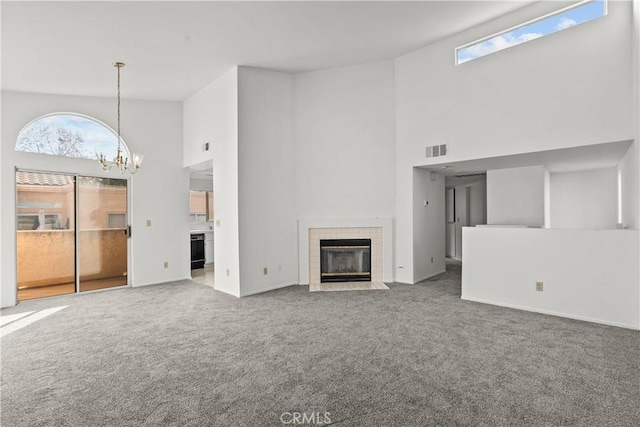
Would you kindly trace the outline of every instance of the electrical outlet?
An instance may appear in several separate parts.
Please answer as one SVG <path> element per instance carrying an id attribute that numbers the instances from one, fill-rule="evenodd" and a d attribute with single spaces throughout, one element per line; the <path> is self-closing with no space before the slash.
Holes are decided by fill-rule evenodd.
<path id="1" fill-rule="evenodd" d="M 267 275 L 268 273 L 268 269 L 267 267 L 263 267 L 263 275 Z"/>
<path id="2" fill-rule="evenodd" d="M 541 292 L 543 291 L 543 282 L 541 281 L 536 281 L 536 291 Z"/>
<path id="3" fill-rule="evenodd" d="M 146 221 L 146 225 L 147 227 L 151 227 L 151 220 L 149 219 L 147 220 Z"/>
<path id="4" fill-rule="evenodd" d="M 169 264 L 168 261 L 165 261 L 164 263 L 164 267 L 165 269 L 168 268 Z"/>

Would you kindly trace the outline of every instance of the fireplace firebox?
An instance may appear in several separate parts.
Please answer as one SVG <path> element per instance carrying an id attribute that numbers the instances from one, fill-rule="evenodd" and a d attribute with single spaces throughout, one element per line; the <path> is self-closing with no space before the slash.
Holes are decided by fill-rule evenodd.
<path id="1" fill-rule="evenodd" d="M 321 282 L 371 281 L 371 239 L 324 239 L 320 241 L 320 252 Z"/>

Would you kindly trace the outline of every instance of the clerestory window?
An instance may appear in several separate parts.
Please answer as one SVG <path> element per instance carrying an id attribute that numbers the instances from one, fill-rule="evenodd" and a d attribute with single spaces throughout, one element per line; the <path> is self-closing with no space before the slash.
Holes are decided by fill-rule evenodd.
<path id="1" fill-rule="evenodd" d="M 455 52 L 457 65 L 515 46 L 597 19 L 607 15 L 607 0 L 586 0 L 528 22 L 456 48 Z"/>

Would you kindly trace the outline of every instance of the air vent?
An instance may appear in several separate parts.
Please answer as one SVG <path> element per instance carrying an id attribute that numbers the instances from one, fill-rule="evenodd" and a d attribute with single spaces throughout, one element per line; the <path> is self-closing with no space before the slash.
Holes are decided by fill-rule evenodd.
<path id="1" fill-rule="evenodd" d="M 464 173 L 466 174 L 462 174 L 454 175 L 454 177 L 459 178 L 473 177 L 480 176 L 486 176 L 486 173 Z"/>
<path id="2" fill-rule="evenodd" d="M 426 149 L 426 156 L 427 158 L 445 156 L 447 153 L 447 148 L 446 144 L 441 144 L 443 145 L 427 146 Z"/>

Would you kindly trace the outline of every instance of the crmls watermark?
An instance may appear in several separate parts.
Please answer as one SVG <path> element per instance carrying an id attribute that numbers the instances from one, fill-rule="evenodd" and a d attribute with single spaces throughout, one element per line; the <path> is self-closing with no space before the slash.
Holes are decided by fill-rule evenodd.
<path id="1" fill-rule="evenodd" d="M 283 424 L 288 425 L 326 425 L 331 423 L 330 414 L 329 412 L 283 412 L 280 416 L 280 420 Z"/>

